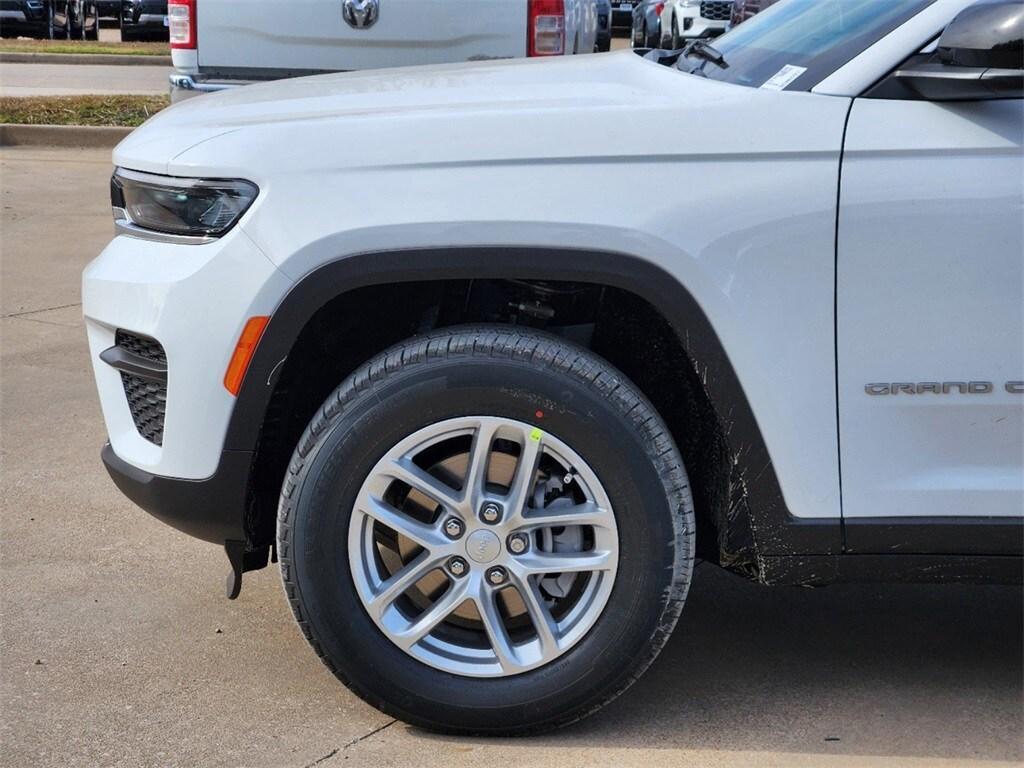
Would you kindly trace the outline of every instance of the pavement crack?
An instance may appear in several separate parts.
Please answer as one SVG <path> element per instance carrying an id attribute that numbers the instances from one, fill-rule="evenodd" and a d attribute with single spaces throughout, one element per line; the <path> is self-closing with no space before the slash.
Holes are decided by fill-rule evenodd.
<path id="1" fill-rule="evenodd" d="M 312 768 L 332 758 L 338 754 L 382 732 L 397 722 L 396 718 L 348 742 L 340 748 L 336 748 L 312 762 L 303 767 L 305 768 Z"/>
<path id="2" fill-rule="evenodd" d="M 14 316 L 6 317 L 2 319 L 16 319 L 23 322 L 37 323 L 52 326 L 68 328 L 77 328 L 77 326 L 67 323 L 60 323 L 32 317 Z"/>
<path id="3" fill-rule="evenodd" d="M 6 314 L 2 316 L 4 319 L 9 318 L 14 318 L 56 310 L 74 307 L 81 306 L 80 302 L 79 302 L 56 306 L 33 310 L 28 310 L 20 312 Z"/>
<path id="4" fill-rule="evenodd" d="M 308 764 L 303 768 L 312 768 L 317 765 L 322 763 L 327 760 L 335 756 L 342 748 L 336 748 L 323 756 Z"/>

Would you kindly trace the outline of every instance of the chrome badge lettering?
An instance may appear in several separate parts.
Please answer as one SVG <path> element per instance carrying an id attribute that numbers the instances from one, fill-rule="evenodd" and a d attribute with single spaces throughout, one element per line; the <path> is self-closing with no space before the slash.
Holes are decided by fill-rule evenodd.
<path id="1" fill-rule="evenodd" d="M 938 395 L 961 394 L 991 394 L 994 390 L 994 384 L 989 381 L 949 381 L 943 382 L 931 381 L 929 382 L 887 382 L 866 384 L 864 388 L 866 394 L 873 396 L 886 395 L 912 395 L 933 394 Z M 1024 381 L 1007 381 L 1004 385 L 1005 391 L 1014 394 L 1024 394 Z"/>

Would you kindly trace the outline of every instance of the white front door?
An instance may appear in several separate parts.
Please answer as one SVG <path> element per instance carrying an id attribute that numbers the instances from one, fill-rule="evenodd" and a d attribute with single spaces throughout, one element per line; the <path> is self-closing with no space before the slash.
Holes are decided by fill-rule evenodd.
<path id="1" fill-rule="evenodd" d="M 1024 102 L 1019 100 L 945 103 L 860 98 L 854 102 L 847 127 L 841 180 L 837 248 L 837 357 L 843 515 L 845 519 L 878 518 L 1014 517 L 1024 514 L 1024 162 Z"/>

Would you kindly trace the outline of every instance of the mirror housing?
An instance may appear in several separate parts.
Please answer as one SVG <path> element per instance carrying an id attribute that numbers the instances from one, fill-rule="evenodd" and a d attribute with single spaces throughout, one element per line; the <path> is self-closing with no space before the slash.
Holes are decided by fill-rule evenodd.
<path id="1" fill-rule="evenodd" d="M 871 97 L 944 101 L 963 101 L 1024 98 L 1024 5 L 1018 0 L 980 0 L 959 13 L 946 28 L 939 39 L 934 53 L 914 56 L 867 95 Z"/>
<path id="2" fill-rule="evenodd" d="M 1017 0 L 983 0 L 965 9 L 953 19 L 939 38 L 937 50 L 938 59 L 942 64 L 953 67 L 1017 70 L 1024 68 L 1024 5 Z"/>

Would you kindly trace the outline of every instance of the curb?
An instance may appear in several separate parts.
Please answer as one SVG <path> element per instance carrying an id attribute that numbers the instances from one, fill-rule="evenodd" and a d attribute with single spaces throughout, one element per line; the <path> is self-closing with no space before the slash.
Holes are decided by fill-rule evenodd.
<path id="1" fill-rule="evenodd" d="M 134 129 L 125 127 L 90 126 L 32 125 L 0 124 L 0 147 L 19 146 L 38 146 L 88 148 L 113 148 Z"/>
<path id="2" fill-rule="evenodd" d="M 0 51 L 0 63 L 59 64 L 112 65 L 137 66 L 157 66 L 172 67 L 172 61 L 170 56 L 157 56 L 106 54 L 67 54 L 6 52 Z"/>

